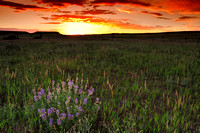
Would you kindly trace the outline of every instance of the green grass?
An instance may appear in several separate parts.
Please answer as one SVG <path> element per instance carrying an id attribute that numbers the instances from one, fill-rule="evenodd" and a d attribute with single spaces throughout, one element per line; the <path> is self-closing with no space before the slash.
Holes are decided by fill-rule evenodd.
<path id="1" fill-rule="evenodd" d="M 39 87 L 47 88 L 51 80 L 58 82 L 67 80 L 67 73 L 75 78 L 77 74 L 82 75 L 89 80 L 89 85 L 95 88 L 94 96 L 100 97 L 102 104 L 96 121 L 91 123 L 92 125 L 89 130 L 93 132 L 140 132 L 200 132 L 200 46 L 193 43 L 188 43 L 173 41 L 166 42 L 146 40 L 126 41 L 111 41 L 67 40 L 20 40 L 16 41 L 0 41 L 0 99 L 1 103 L 0 108 L 0 131 L 5 132 L 32 132 L 40 130 L 42 133 L 41 120 L 37 117 L 29 113 L 28 105 L 33 101 L 32 89 Z"/>

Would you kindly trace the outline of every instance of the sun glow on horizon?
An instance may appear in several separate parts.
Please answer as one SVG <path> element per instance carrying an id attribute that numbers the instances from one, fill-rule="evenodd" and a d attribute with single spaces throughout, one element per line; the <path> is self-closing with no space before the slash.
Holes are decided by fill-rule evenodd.
<path id="1" fill-rule="evenodd" d="M 109 32 L 109 26 L 105 25 L 92 23 L 78 22 L 68 22 L 64 24 L 59 31 L 61 34 L 72 35 L 78 35 L 93 34 L 102 34 L 107 32 L 108 30 Z"/>

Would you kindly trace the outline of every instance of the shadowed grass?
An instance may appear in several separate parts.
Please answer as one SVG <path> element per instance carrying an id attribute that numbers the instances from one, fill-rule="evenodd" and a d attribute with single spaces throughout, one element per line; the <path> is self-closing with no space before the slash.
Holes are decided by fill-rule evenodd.
<path id="1" fill-rule="evenodd" d="M 28 114 L 27 105 L 32 98 L 32 89 L 39 87 L 47 88 L 51 80 L 59 80 L 55 82 L 65 81 L 69 73 L 74 79 L 77 73 L 82 76 L 88 78 L 89 86 L 95 87 L 95 96 L 100 97 L 102 104 L 101 109 L 96 121 L 92 126 L 90 130 L 106 132 L 114 132 L 118 131 L 133 132 L 138 132 L 142 130 L 145 132 L 198 132 L 200 129 L 200 101 L 199 96 L 200 71 L 199 66 L 200 60 L 200 46 L 186 43 L 182 45 L 176 42 L 164 42 L 156 41 L 152 42 L 148 40 L 130 41 L 102 41 L 97 43 L 96 41 L 80 41 L 76 40 L 70 41 L 63 40 L 57 41 L 52 40 L 48 41 L 39 40 L 25 41 L 12 41 L 12 45 L 7 41 L 1 42 L 0 57 L 0 96 L 1 106 L 0 110 L 2 111 L 0 126 L 2 131 L 8 132 L 12 131 L 17 132 L 25 131 L 33 132 L 41 129 L 37 118 L 29 117 L 34 114 Z M 26 123 L 30 118 L 33 123 Z"/>

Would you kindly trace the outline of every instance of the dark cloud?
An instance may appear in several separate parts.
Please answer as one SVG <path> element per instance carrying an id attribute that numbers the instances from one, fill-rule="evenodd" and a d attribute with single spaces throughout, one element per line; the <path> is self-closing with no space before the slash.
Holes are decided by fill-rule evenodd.
<path id="1" fill-rule="evenodd" d="M 156 12 L 143 11 L 142 11 L 140 12 L 144 14 L 149 14 L 160 17 L 160 16 L 164 16 L 160 13 Z"/>
<path id="2" fill-rule="evenodd" d="M 182 22 L 191 21 L 195 19 L 199 19 L 199 17 L 193 16 L 182 16 L 178 18 L 173 21 L 180 22 Z"/>
<path id="3" fill-rule="evenodd" d="M 0 0 L 0 6 L 10 7 L 11 8 L 16 9 L 16 12 L 30 9 L 33 10 L 42 10 L 47 8 L 36 6 L 38 5 L 28 5 L 19 3 L 13 2 L 8 1 Z"/>
<path id="4" fill-rule="evenodd" d="M 38 29 L 27 29 L 13 28 L 0 28 L 0 31 L 25 31 L 31 33 L 38 31 Z"/>
<path id="5" fill-rule="evenodd" d="M 159 19 L 170 20 L 170 18 L 162 17 L 155 17 Z"/>
<path id="6" fill-rule="evenodd" d="M 117 14 L 114 12 L 109 10 L 95 9 L 90 9 L 92 10 L 78 11 L 74 12 L 79 15 L 87 15 L 85 14 L 95 15 L 108 14 Z"/>

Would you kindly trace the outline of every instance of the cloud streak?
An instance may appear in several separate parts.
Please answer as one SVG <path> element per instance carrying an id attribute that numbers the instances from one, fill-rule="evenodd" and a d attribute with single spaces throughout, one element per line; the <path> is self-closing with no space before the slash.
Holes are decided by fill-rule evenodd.
<path id="1" fill-rule="evenodd" d="M 28 9 L 33 10 L 43 10 L 47 8 L 37 6 L 35 5 L 30 5 L 24 4 L 13 2 L 8 1 L 0 0 L 0 6 L 9 7 L 15 9 L 17 10 L 15 11 L 19 11 L 30 10 Z"/>

